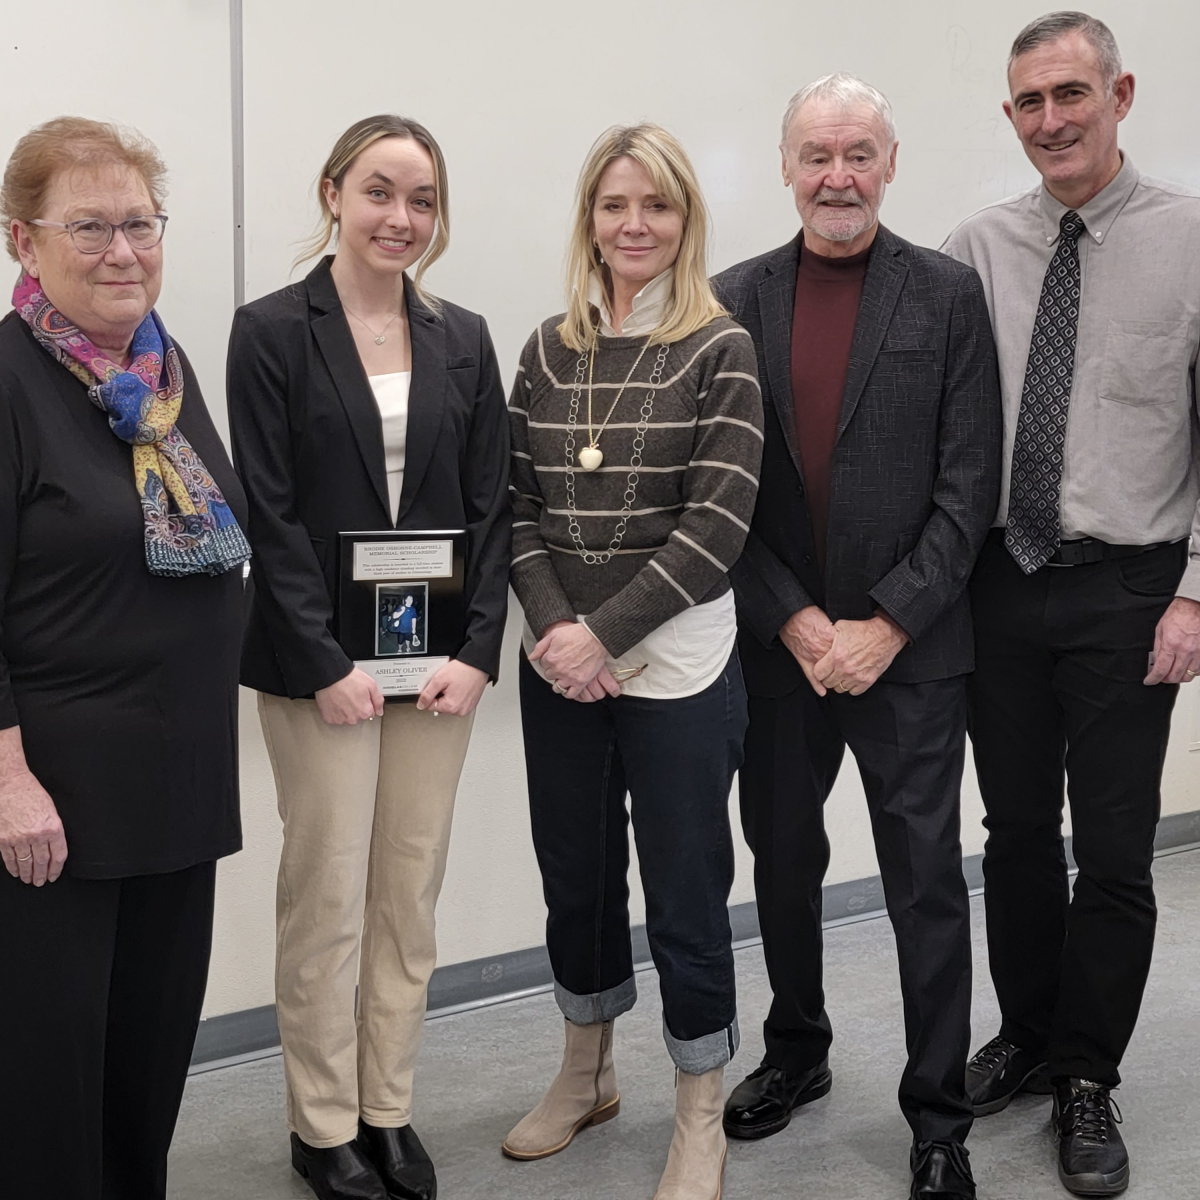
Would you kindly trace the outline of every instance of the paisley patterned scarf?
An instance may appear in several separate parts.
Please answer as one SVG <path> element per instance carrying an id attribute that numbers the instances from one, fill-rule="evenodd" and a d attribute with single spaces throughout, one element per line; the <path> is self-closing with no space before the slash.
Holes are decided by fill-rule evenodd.
<path id="1" fill-rule="evenodd" d="M 164 576 L 217 575 L 245 563 L 250 558 L 250 547 L 218 486 L 176 423 L 183 399 L 183 375 L 179 355 L 153 309 L 134 333 L 130 351 L 132 360 L 127 370 L 114 363 L 48 301 L 36 280 L 24 273 L 13 293 L 13 305 L 45 349 L 88 387 L 89 399 L 106 414 L 113 433 L 132 446 L 134 479 L 144 515 L 146 561 L 151 574 Z"/>

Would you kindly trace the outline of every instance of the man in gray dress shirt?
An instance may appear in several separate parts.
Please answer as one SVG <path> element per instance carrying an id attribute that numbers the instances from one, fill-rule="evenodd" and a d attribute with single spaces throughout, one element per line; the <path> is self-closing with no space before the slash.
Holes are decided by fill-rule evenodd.
<path id="1" fill-rule="evenodd" d="M 968 1064 L 967 1088 L 978 1115 L 1001 1110 L 1018 1090 L 1053 1092 L 1061 1180 L 1076 1195 L 1112 1195 L 1128 1186 L 1129 1162 L 1108 1098 L 1139 1012 L 1156 927 L 1151 863 L 1164 757 L 1177 686 L 1200 672 L 1200 531 L 1195 380 L 1200 332 L 1200 194 L 1141 174 L 1118 148 L 1118 125 L 1131 109 L 1135 85 L 1106 26 L 1082 13 L 1056 13 L 1033 22 L 1017 37 L 1009 62 L 1010 99 L 1003 106 L 1043 183 L 975 214 L 954 231 L 942 249 L 976 268 L 983 278 L 999 350 L 1005 423 L 1004 483 L 997 519 L 971 583 L 978 667 L 969 687 L 969 723 L 989 830 L 984 863 L 990 965 L 1003 1017 L 999 1033 Z M 1064 781 L 1070 801 L 1079 877 L 1070 895 L 1061 831 Z"/>

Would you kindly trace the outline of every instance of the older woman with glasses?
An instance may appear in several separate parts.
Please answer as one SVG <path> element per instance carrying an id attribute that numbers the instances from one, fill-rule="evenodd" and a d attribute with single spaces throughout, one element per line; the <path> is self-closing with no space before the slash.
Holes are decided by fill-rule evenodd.
<path id="1" fill-rule="evenodd" d="M 717 1200 L 725 1155 L 722 1078 L 738 1040 L 728 897 L 734 872 L 727 803 L 747 721 L 728 570 L 740 555 L 755 501 L 762 446 L 762 409 L 752 341 L 718 304 L 706 279 L 704 203 L 690 162 L 675 138 L 655 125 L 612 128 L 595 144 L 581 174 L 569 258 L 570 308 L 540 325 L 526 344 L 512 397 L 513 585 L 528 621 L 520 685 L 533 837 L 549 911 L 547 942 L 565 1027 L 564 1065 L 541 1102 L 508 1135 L 502 1149 L 513 1159 L 537 1159 L 563 1150 L 583 1127 L 616 1117 L 620 1104 L 612 1055 L 613 1022 L 636 1002 L 628 909 L 628 823 L 632 817 L 646 899 L 647 931 L 663 999 L 665 1041 L 677 1073 L 676 1127 L 657 1200 Z"/>
<path id="2" fill-rule="evenodd" d="M 0 200 L 9 254 L 22 265 L 11 312 L 0 322 L 0 858 L 0 1062 L 0 1193 L 17 1198 L 165 1198 L 167 1157 L 202 1005 L 210 951 L 216 859 L 240 849 L 236 752 L 238 655 L 241 638 L 244 498 L 189 365 L 153 308 L 163 280 L 163 163 L 141 137 L 93 121 L 63 117 L 37 127 L 19 141 L 6 166 Z"/>

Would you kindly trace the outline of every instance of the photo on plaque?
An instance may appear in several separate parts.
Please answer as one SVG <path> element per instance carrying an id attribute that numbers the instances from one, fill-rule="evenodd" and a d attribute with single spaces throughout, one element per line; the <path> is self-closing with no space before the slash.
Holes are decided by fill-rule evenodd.
<path id="1" fill-rule="evenodd" d="M 376 611 L 375 652 L 377 657 L 424 655 L 428 653 L 427 625 L 428 603 L 428 584 L 424 582 L 391 583 L 376 585 Z"/>

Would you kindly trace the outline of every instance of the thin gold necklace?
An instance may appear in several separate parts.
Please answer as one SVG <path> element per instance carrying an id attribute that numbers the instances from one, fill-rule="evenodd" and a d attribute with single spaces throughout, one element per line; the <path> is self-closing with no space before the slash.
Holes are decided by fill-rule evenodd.
<path id="1" fill-rule="evenodd" d="M 593 376 L 596 351 L 596 340 L 593 341 L 589 358 L 588 389 L 588 423 L 589 443 L 579 454 L 580 467 L 586 471 L 596 470 L 603 462 L 603 453 L 598 446 L 598 441 L 603 434 L 633 375 L 649 347 L 651 340 L 649 336 L 630 369 L 598 431 L 593 430 Z"/>

